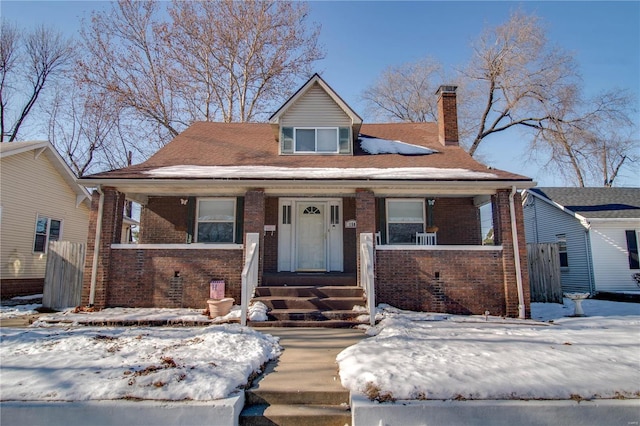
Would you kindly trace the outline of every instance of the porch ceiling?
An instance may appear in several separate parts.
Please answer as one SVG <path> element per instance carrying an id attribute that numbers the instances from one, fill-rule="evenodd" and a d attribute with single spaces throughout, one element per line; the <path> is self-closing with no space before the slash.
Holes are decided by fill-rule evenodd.
<path id="1" fill-rule="evenodd" d="M 205 179 L 185 180 L 181 179 L 80 179 L 79 183 L 88 187 L 106 186 L 115 188 L 132 200 L 146 205 L 149 196 L 235 196 L 243 194 L 250 189 L 263 188 L 266 194 L 272 196 L 341 196 L 354 195 L 356 189 L 368 189 L 381 196 L 403 196 L 476 197 L 478 205 L 484 204 L 490 195 L 501 189 L 510 189 L 514 186 L 518 189 L 527 189 L 535 186 L 535 182 L 514 180 L 515 181 L 495 180 L 471 181 L 365 180 L 251 180 Z"/>

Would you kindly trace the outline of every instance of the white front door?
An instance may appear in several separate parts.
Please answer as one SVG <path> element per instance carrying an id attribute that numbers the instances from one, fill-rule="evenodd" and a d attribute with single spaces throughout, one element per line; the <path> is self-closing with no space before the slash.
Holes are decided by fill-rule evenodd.
<path id="1" fill-rule="evenodd" d="M 278 271 L 343 271 L 343 238 L 342 215 L 342 200 L 333 198 L 317 199 L 307 199 L 279 198 L 278 259 Z"/>
<path id="2" fill-rule="evenodd" d="M 326 241 L 327 231 L 325 214 L 326 212 L 326 203 L 322 202 L 297 202 L 296 238 L 297 254 L 297 270 L 302 271 L 326 271 Z"/>

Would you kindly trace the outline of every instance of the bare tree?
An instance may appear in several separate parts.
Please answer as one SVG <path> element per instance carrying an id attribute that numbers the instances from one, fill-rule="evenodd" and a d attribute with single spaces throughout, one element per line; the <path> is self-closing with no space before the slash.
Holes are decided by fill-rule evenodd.
<path id="1" fill-rule="evenodd" d="M 15 26 L 3 20 L 0 27 L 0 128 L 3 141 L 13 142 L 17 139 L 29 115 L 43 93 L 72 61 L 74 53 L 74 46 L 70 40 L 63 38 L 61 33 L 41 25 L 23 37 Z"/>
<path id="2" fill-rule="evenodd" d="M 480 144 L 487 136 L 517 126 L 523 126 L 538 129 L 551 118 L 547 113 L 547 104 L 562 103 L 561 96 L 574 91 L 578 78 L 573 57 L 559 48 L 550 45 L 546 39 L 545 30 L 536 16 L 515 12 L 510 17 L 509 21 L 503 25 L 487 29 L 473 45 L 474 55 L 463 75 L 469 82 L 469 95 L 475 94 L 475 100 L 469 99 L 468 106 L 478 118 L 475 125 L 475 135 L 469 146 L 469 154 L 474 155 Z"/>
<path id="3" fill-rule="evenodd" d="M 627 91 L 616 90 L 600 94 L 585 102 L 576 94 L 564 96 L 564 103 L 552 105 L 549 114 L 552 118 L 548 120 L 536 131 L 531 152 L 547 157 L 545 167 L 552 169 L 578 186 L 583 187 L 592 185 L 612 187 L 625 166 L 637 161 L 638 142 L 637 137 L 637 130 L 631 118 L 633 101 Z"/>
<path id="4" fill-rule="evenodd" d="M 174 2 L 168 9 L 168 15 L 160 15 L 161 2 L 120 0 L 110 12 L 94 14 L 90 27 L 83 31 L 84 45 L 89 54 L 81 63 L 82 78 L 84 82 L 111 94 L 123 110 L 133 112 L 132 118 L 140 122 L 165 142 L 194 121 L 254 121 L 265 117 L 268 110 L 294 88 L 301 77 L 309 77 L 311 64 L 324 56 L 317 43 L 319 27 L 306 23 L 308 9 L 305 3 L 277 1 L 236 2 L 232 1 L 206 2 Z"/>
<path id="5" fill-rule="evenodd" d="M 308 7 L 303 3 L 276 1 L 261 1 L 241 2 L 228 0 L 215 2 L 185 2 L 175 1 L 170 11 L 172 25 L 166 37 L 171 50 L 173 62 L 179 63 L 185 96 L 195 111 L 191 114 L 194 118 L 208 120 L 219 117 L 225 122 L 245 122 L 263 118 L 273 103 L 294 89 L 299 78 L 310 76 L 312 64 L 324 56 L 318 45 L 319 27 L 306 22 Z"/>
<path id="6" fill-rule="evenodd" d="M 365 90 L 362 96 L 368 106 L 369 114 L 379 119 L 395 121 L 416 122 L 437 121 L 437 107 L 434 93 L 443 79 L 443 66 L 433 58 L 426 58 L 418 61 L 401 65 L 396 67 L 392 66 L 385 69 L 375 82 Z"/>

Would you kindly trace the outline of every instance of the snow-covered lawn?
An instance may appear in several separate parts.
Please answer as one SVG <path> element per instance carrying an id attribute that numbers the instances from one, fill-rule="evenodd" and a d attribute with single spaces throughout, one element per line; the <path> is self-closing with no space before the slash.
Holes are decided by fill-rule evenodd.
<path id="1" fill-rule="evenodd" d="M 337 356 L 342 384 L 353 392 L 363 394 L 380 401 L 399 399 L 459 399 L 557 399 L 640 398 L 640 304 L 589 300 L 583 302 L 584 311 L 589 316 L 580 318 L 568 317 L 573 314 L 573 303 L 565 298 L 565 304 L 532 304 L 532 320 L 519 320 L 477 316 L 462 316 L 408 312 L 389 307 L 381 307 L 381 323 L 367 331 L 374 336 L 346 349 Z"/>
<path id="2" fill-rule="evenodd" d="M 203 328 L 172 328 L 164 327 L 142 328 L 104 328 L 86 327 L 62 329 L 46 328 L 1 328 L 0 333 L 0 401 L 12 400 L 71 401 L 120 399 L 124 398 L 158 400 L 211 400 L 225 398 L 247 383 L 250 376 L 259 371 L 263 364 L 279 355 L 281 349 L 275 337 L 236 325 L 219 325 Z"/>
<path id="3" fill-rule="evenodd" d="M 565 304 L 532 304 L 532 320 L 408 312 L 385 306 L 379 308 L 381 323 L 367 331 L 372 337 L 344 350 L 338 357 L 342 383 L 348 389 L 380 400 L 403 399 L 549 399 L 640 398 L 640 304 L 589 300 L 582 302 L 587 317 L 569 317 L 573 312 L 573 303 L 565 298 Z M 207 327 L 68 327 L 44 328 L 42 319 L 65 321 L 65 325 L 99 322 L 166 320 L 173 323 L 207 320 L 200 310 L 176 309 L 128 309 L 118 308 L 92 313 L 70 311 L 44 315 L 30 328 L 0 328 L 0 400 L 77 400 L 133 398 L 168 400 L 210 400 L 229 396 L 266 362 L 278 356 L 281 349 L 274 337 L 237 325 L 214 325 Z M 12 307 L 14 313 L 29 312 L 28 308 Z"/>

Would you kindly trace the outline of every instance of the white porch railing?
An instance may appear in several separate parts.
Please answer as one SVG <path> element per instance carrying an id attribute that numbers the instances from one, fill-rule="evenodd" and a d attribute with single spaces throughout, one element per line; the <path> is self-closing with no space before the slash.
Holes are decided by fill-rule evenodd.
<path id="1" fill-rule="evenodd" d="M 247 321 L 247 316 L 249 304 L 253 296 L 258 283 L 258 268 L 259 264 L 258 260 L 259 246 L 259 233 L 246 233 L 246 248 L 244 265 L 241 277 L 241 324 L 246 327 Z"/>
<path id="2" fill-rule="evenodd" d="M 374 265 L 373 233 L 360 233 L 360 285 L 363 289 L 367 300 L 367 308 L 370 318 L 370 325 L 375 326 L 375 278 L 373 265 Z"/>

